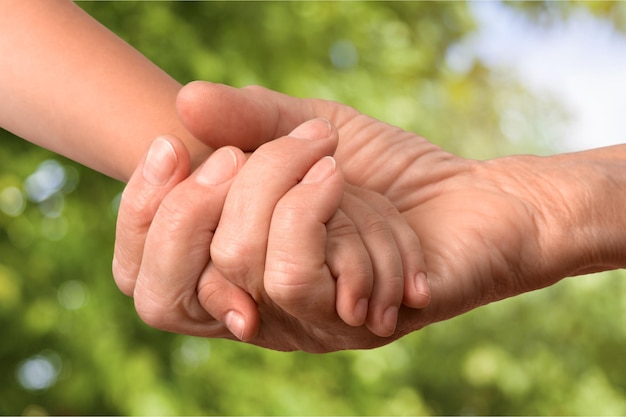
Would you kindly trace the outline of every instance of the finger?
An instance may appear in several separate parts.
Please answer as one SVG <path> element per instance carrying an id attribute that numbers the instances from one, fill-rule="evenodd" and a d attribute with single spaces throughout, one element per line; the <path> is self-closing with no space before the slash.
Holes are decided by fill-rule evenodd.
<path id="1" fill-rule="evenodd" d="M 225 277 L 215 266 L 214 262 L 209 262 L 198 283 L 197 290 L 197 299 L 204 310 L 222 323 L 235 338 L 245 342 L 252 340 L 258 334 L 260 327 L 260 318 L 257 305 L 248 293 Z"/>
<path id="2" fill-rule="evenodd" d="M 403 270 L 401 256 L 396 242 L 390 227 L 383 216 L 359 198 L 346 192 L 341 205 L 342 209 L 354 223 L 369 254 L 374 274 L 373 290 L 370 298 L 366 324 L 371 331 L 377 335 L 383 337 L 390 336 L 395 330 L 398 312 L 403 296 L 404 285 L 403 280 Z"/>
<path id="3" fill-rule="evenodd" d="M 120 290 L 127 295 L 132 295 L 143 255 L 145 239 L 155 214 L 162 200 L 173 187 L 189 175 L 189 154 L 181 141 L 174 137 L 168 136 L 158 138 L 153 142 L 145 157 L 140 163 L 130 179 L 122 195 L 118 214 L 112 270 L 115 281 Z"/>
<path id="4" fill-rule="evenodd" d="M 155 216 L 146 239 L 144 255 L 134 294 L 136 309 L 141 318 L 151 326 L 165 330 L 204 336 L 223 336 L 229 334 L 212 323 L 213 317 L 223 321 L 228 311 L 237 311 L 245 320 L 241 325 L 250 327 L 249 333 L 258 328 L 259 319 L 255 303 L 245 291 L 225 280 L 217 278 L 210 283 L 215 292 L 207 296 L 205 292 L 202 305 L 198 298 L 198 286 L 200 278 L 208 265 L 211 240 L 220 218 L 224 202 L 233 177 L 245 160 L 244 154 L 233 148 L 223 148 L 217 150 L 194 174 L 174 188 L 163 200 Z M 233 330 L 238 335 L 245 333 L 246 329 Z"/>
<path id="5" fill-rule="evenodd" d="M 308 101 L 294 98 L 260 87 L 253 86 L 240 89 L 210 82 L 196 81 L 183 87 L 178 94 L 176 106 L 179 116 L 186 128 L 198 139 L 213 147 L 219 147 L 227 145 L 234 145 L 246 151 L 252 151 L 265 142 L 283 136 L 305 121 L 317 117 Z"/>
<path id="6" fill-rule="evenodd" d="M 235 179 L 225 202 L 223 214 L 211 246 L 211 257 L 217 268 L 229 279 L 247 290 L 258 300 L 261 295 L 263 286 L 258 277 L 263 277 L 264 266 L 270 223 L 275 206 L 283 195 L 300 181 L 312 165 L 325 155 L 332 154 L 337 142 L 336 131 L 325 121 L 317 119 L 305 123 L 291 133 L 291 137 L 286 137 L 267 143 L 252 154 Z M 302 140 L 306 138 L 318 140 Z"/>
<path id="7" fill-rule="evenodd" d="M 334 216 L 326 223 L 326 227 L 328 239 L 327 243 L 326 262 L 336 280 L 337 291 L 336 304 L 337 313 L 345 323 L 354 326 L 364 325 L 367 317 L 369 302 L 373 287 L 374 274 L 370 257 L 357 228 L 347 215 L 341 210 L 337 210 Z"/>
<path id="8" fill-rule="evenodd" d="M 359 258 L 352 257 L 342 265 L 349 267 L 332 271 L 326 261 L 327 249 L 327 223 L 335 216 L 343 195 L 343 177 L 336 167 L 335 160 L 331 157 L 324 157 L 313 166 L 299 184 L 289 190 L 276 206 L 272 219 L 268 243 L 264 282 L 265 289 L 270 298 L 286 311 L 299 319 L 311 322 L 330 320 L 337 317 L 337 312 L 348 324 L 359 325 L 364 323 L 367 312 L 367 304 L 355 315 L 355 302 L 348 299 L 348 309 L 345 302 L 340 308 L 336 308 L 336 284 L 333 273 L 338 273 L 338 281 L 345 281 L 344 272 L 351 273 L 358 269 L 354 265 L 365 265 L 366 274 L 351 274 L 356 284 L 356 300 L 367 300 L 371 286 L 371 273 L 368 255 L 363 246 L 360 255 L 366 257 L 364 261 L 358 262 Z M 352 241 L 344 238 L 342 242 L 348 250 L 343 256 L 351 254 L 361 241 L 355 228 L 352 224 Z M 366 275 L 364 283 L 358 282 L 362 275 Z"/>
<path id="9" fill-rule="evenodd" d="M 431 295 L 426 272 L 426 266 L 419 238 L 396 207 L 383 196 L 377 193 L 358 187 L 347 186 L 351 193 L 358 196 L 382 216 L 390 227 L 400 253 L 404 276 L 403 305 L 414 308 L 424 308 L 430 303 Z"/>

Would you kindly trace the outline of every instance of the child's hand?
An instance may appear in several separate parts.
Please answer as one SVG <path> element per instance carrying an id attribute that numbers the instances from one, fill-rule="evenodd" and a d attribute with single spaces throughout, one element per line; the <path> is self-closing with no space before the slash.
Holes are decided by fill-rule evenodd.
<path id="1" fill-rule="evenodd" d="M 325 157 L 314 165 L 300 182 L 287 192 L 277 203 L 272 216 L 265 262 L 264 287 L 270 298 L 286 311 L 298 319 L 315 323 L 331 319 L 321 315 L 322 310 L 334 314 L 336 297 L 336 311 L 345 323 L 355 326 L 365 324 L 374 333 L 380 336 L 389 336 L 395 331 L 397 312 L 403 293 L 405 305 L 422 309 L 430 300 L 428 284 L 420 262 L 422 258 L 418 239 L 395 208 L 381 195 L 346 185 L 334 159 Z M 318 308 L 326 302 L 327 309 Z"/>
<path id="2" fill-rule="evenodd" d="M 421 258 L 416 238 L 401 234 L 407 227 L 386 225 L 398 223 L 401 218 L 380 196 L 370 193 L 376 209 L 369 207 L 354 196 L 341 197 L 343 181 L 339 171 L 334 171 L 330 177 L 318 184 L 305 182 L 293 187 L 320 156 L 334 151 L 336 135 L 314 142 L 285 138 L 267 146 L 248 162 L 237 186 L 233 185 L 223 216 L 230 212 L 234 234 L 223 224 L 221 209 L 233 176 L 244 163 L 244 156 L 233 149 L 220 150 L 187 180 L 178 184 L 186 174 L 188 165 L 186 154 L 175 140 L 170 141 L 174 146 L 169 161 L 162 157 L 156 166 L 169 168 L 170 177 L 154 187 L 147 182 L 141 166 L 127 187 L 120 210 L 114 269 L 116 279 L 123 292 L 135 295 L 138 312 L 150 325 L 168 330 L 199 335 L 229 337 L 228 333 L 203 310 L 227 324 L 240 339 L 249 340 L 257 333 L 259 321 L 255 301 L 260 304 L 264 322 L 262 335 L 252 342 L 267 346 L 273 343 L 268 334 L 281 334 L 294 340 L 292 346 L 309 350 L 306 337 L 298 333 L 287 335 L 284 327 L 315 326 L 319 337 L 323 331 L 335 338 L 337 330 L 347 334 L 344 328 L 339 329 L 336 311 L 350 324 L 361 325 L 366 316 L 361 300 L 370 298 L 367 313 L 367 325 L 378 335 L 392 334 L 395 323 L 394 313 L 402 298 L 403 275 L 406 271 L 411 283 L 418 282 L 417 292 L 411 287 L 406 300 L 415 304 L 427 304 L 425 278 L 419 275 Z M 267 197 L 257 203 L 246 200 L 246 187 L 253 185 L 256 179 L 269 189 Z M 328 226 L 328 247 L 337 246 L 338 251 L 329 252 L 326 266 L 323 257 L 327 244 L 319 238 L 319 228 L 328 213 L 332 214 Z M 281 154 L 292 162 L 278 168 L 272 170 L 271 157 Z M 334 192 L 311 194 L 309 201 L 294 197 L 320 186 Z M 266 287 L 279 304 L 292 313 L 292 317 L 273 304 L 265 294 Z M 221 173 L 225 175 L 219 184 L 208 185 L 206 178 Z M 300 210 L 310 204 L 326 207 L 326 213 Z M 212 261 L 207 265 L 212 234 L 219 220 L 220 227 L 211 247 Z M 342 209 L 356 217 L 356 227 L 342 210 L 335 210 L 341 201 Z M 275 207 L 286 215 L 275 214 L 271 229 L 269 225 Z M 297 303 L 304 294 L 314 303 Z M 292 222 L 299 228 L 280 231 Z M 338 277 L 336 307 L 334 274 Z M 298 154 L 298 147 L 311 148 L 307 152 Z M 263 271 L 267 267 L 265 289 L 262 281 Z M 313 237 L 301 235 L 299 231 L 311 232 Z M 317 166 L 329 163 L 330 159 L 322 159 Z M 303 278 L 306 286 L 293 285 Z M 255 296 L 253 301 L 240 286 Z M 288 256 L 299 251 L 306 256 Z M 309 253 L 309 247 L 317 247 L 317 252 Z M 384 314 L 391 307 L 391 319 Z M 325 279 L 310 281 L 314 275 Z M 262 246 L 261 250 L 253 250 L 256 244 Z"/>

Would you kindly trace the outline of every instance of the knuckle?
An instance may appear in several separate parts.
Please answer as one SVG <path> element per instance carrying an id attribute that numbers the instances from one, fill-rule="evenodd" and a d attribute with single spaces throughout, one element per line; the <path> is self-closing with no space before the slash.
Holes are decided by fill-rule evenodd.
<path id="1" fill-rule="evenodd" d="M 136 311 L 141 320 L 151 327 L 166 331 L 178 331 L 191 321 L 190 313 L 192 312 L 195 298 L 191 298 L 185 293 L 181 293 L 174 291 L 155 290 L 153 283 L 146 281 L 145 277 L 140 276 L 135 286 L 134 301 Z"/>
<path id="2" fill-rule="evenodd" d="M 128 296 L 132 296 L 134 291 L 135 280 L 129 272 L 127 268 L 120 262 L 118 256 L 114 256 L 112 263 L 112 273 L 115 282 L 121 292 Z"/>
<path id="3" fill-rule="evenodd" d="M 232 277 L 244 277 L 250 274 L 254 264 L 258 263 L 257 257 L 260 251 L 256 251 L 248 244 L 244 241 L 238 240 L 232 240 L 216 239 L 211 243 L 210 250 L 210 256 L 213 263 L 225 276 Z"/>
<path id="4" fill-rule="evenodd" d="M 366 235 L 375 234 L 387 234 L 391 237 L 391 229 L 388 223 L 385 218 L 381 216 L 378 212 L 372 212 L 364 215 L 359 223 L 359 229 L 362 233 Z"/>
<path id="5" fill-rule="evenodd" d="M 166 200 L 159 209 L 159 217 L 167 219 L 163 226 L 166 228 L 167 232 L 172 233 L 176 231 L 181 229 L 186 222 L 189 217 L 186 209 L 186 205 L 181 203 L 173 204 Z"/>
<path id="6" fill-rule="evenodd" d="M 197 295 L 199 304 L 213 317 L 220 318 L 221 315 L 216 308 L 216 303 L 213 301 L 221 299 L 222 295 L 217 285 L 206 284 L 199 288 L 198 289 L 198 295 Z"/>
<path id="7" fill-rule="evenodd" d="M 279 307 L 292 316 L 305 321 L 313 320 L 317 321 L 324 317 L 336 317 L 336 283 L 328 271 L 309 271 L 291 263 L 285 263 L 282 270 L 276 270 L 266 273 L 264 280 L 264 288 L 267 297 Z"/>
<path id="8" fill-rule="evenodd" d="M 149 228 L 153 220 L 159 204 L 159 202 L 152 199 L 148 192 L 142 192 L 127 194 L 128 190 L 125 190 L 120 203 L 117 222 L 117 234 L 123 241 L 119 243 L 125 243 L 127 239 L 132 239 L 132 237 L 144 234 Z"/>
<path id="9" fill-rule="evenodd" d="M 124 215 L 133 218 L 143 218 L 148 213 L 153 212 L 157 203 L 153 198 L 153 194 L 150 190 L 142 189 L 136 190 L 127 186 L 122 193 L 119 211 L 120 215 Z"/>
<path id="10" fill-rule="evenodd" d="M 151 284 L 152 280 L 147 280 L 145 275 L 140 274 L 135 285 L 134 298 L 135 309 L 139 317 L 147 324 L 152 327 L 164 330 L 166 329 L 165 323 L 173 304 L 163 298 L 163 294 L 157 292 L 156 287 Z"/>
<path id="11" fill-rule="evenodd" d="M 396 218 L 401 216 L 401 215 L 395 206 L 393 205 L 385 199 L 383 199 L 381 204 L 379 205 L 377 209 L 380 215 L 384 218 Z"/>
<path id="12" fill-rule="evenodd" d="M 182 198 L 175 201 L 168 199 L 163 202 L 159 208 L 158 212 L 150 228 L 158 230 L 161 235 L 173 241 L 179 240 L 179 238 L 188 236 L 189 228 L 197 218 L 193 214 L 194 205 Z"/>
<path id="13" fill-rule="evenodd" d="M 308 201 L 297 200 L 292 198 L 288 200 L 282 199 L 276 206 L 273 213 L 271 223 L 271 233 L 279 239 L 285 236 L 290 236 L 295 226 L 304 222 L 308 221 L 311 216 L 312 210 L 314 208 Z"/>
<path id="14" fill-rule="evenodd" d="M 264 282 L 265 291 L 272 300 L 283 307 L 287 306 L 298 305 L 306 302 L 309 298 L 312 283 L 306 282 L 306 276 L 299 273 L 289 273 L 285 271 L 278 272 L 274 271 L 270 273 L 267 273 Z"/>
<path id="15" fill-rule="evenodd" d="M 336 273 L 338 281 L 353 283 L 355 282 L 364 283 L 369 283 L 373 282 L 374 274 L 370 258 L 361 256 L 357 259 L 351 260 L 348 262 L 337 261 L 333 263 L 332 268 Z"/>
<path id="16" fill-rule="evenodd" d="M 144 296 L 135 296 L 135 309 L 141 320 L 151 327 L 163 330 L 168 330 L 167 322 L 170 315 L 165 307 L 160 303 L 158 301 L 144 295 Z"/>
<path id="17" fill-rule="evenodd" d="M 358 235 L 358 232 L 354 224 L 347 216 L 343 215 L 335 214 L 330 220 L 327 224 L 327 231 L 329 238 L 341 238 L 352 235 Z"/>
<path id="18" fill-rule="evenodd" d="M 283 142 L 277 142 L 273 141 L 262 145 L 253 154 L 250 159 L 254 158 L 259 166 L 278 167 L 285 167 L 291 165 L 293 160 L 293 152 L 286 152 L 286 149 L 282 145 Z"/>
<path id="19" fill-rule="evenodd" d="M 295 260 L 290 251 L 286 250 L 275 250 L 270 263 L 266 266 L 266 270 L 264 276 L 264 288 L 269 297 L 276 302 L 283 305 L 288 304 L 290 305 L 306 301 L 310 295 L 315 282 L 320 281 L 314 278 L 319 277 L 319 269 L 314 265 L 304 264 Z"/>

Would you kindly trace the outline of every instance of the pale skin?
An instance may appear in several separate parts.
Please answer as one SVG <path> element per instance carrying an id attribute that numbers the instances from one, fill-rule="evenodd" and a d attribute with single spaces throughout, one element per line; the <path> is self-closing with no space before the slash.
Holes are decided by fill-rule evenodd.
<path id="1" fill-rule="evenodd" d="M 4 99 L 0 104 L 0 126 L 28 140 L 120 180 L 128 180 L 154 138 L 162 134 L 175 135 L 180 158 L 172 167 L 179 177 L 186 176 L 212 153 L 212 148 L 195 139 L 181 123 L 176 112 L 175 103 L 180 84 L 69 1 L 62 0 L 0 1 L 0 53 L 4 59 L 1 70 L 0 94 Z M 394 332 L 398 308 L 402 302 L 413 307 L 422 307 L 429 302 L 429 292 L 418 241 L 391 204 L 378 195 L 347 187 L 336 210 L 347 226 L 329 231 L 328 240 L 344 242 L 343 259 L 329 260 L 328 267 L 339 275 L 348 274 L 358 279 L 337 281 L 336 314 L 352 327 L 364 325 L 377 335 L 386 336 Z M 139 306 L 150 303 L 134 293 L 134 278 L 118 272 L 127 268 L 122 250 L 114 261 L 114 269 L 122 290 L 135 298 Z M 234 332 L 243 338 L 251 337 L 258 329 L 259 318 L 252 300 L 248 297 L 248 307 L 232 313 L 254 315 Z M 269 224 L 254 226 L 255 245 L 266 245 Z M 233 272 L 227 272 L 210 282 L 226 287 Z M 333 153 L 332 141 L 336 142 L 336 132 L 326 145 L 318 158 Z M 257 257 L 254 273 L 248 279 L 262 275 L 263 259 Z M 273 207 L 265 203 L 264 222 L 269 223 Z M 394 248 L 390 254 L 376 248 Z M 241 317 L 235 317 L 231 324 L 241 323 Z M 185 152 L 189 152 L 190 160 L 183 162 Z M 246 160 L 238 152 L 240 166 Z M 300 172 L 298 181 L 306 174 L 305 170 Z M 377 230 L 367 229 L 373 223 Z M 282 195 L 290 189 L 282 187 Z M 266 230 L 264 237 L 257 230 Z M 246 235 L 252 236 L 252 228 Z"/>
<path id="2" fill-rule="evenodd" d="M 324 116 L 339 128 L 339 143 L 335 156 L 348 183 L 380 193 L 392 202 L 421 240 L 431 288 L 432 302 L 422 310 L 402 308 L 397 329 L 390 338 L 380 338 L 360 328 L 334 322 L 282 321 L 269 317 L 251 343 L 276 349 L 321 352 L 352 348 L 368 348 L 383 345 L 434 322 L 450 318 L 485 304 L 550 285 L 566 277 L 626 267 L 626 217 L 622 214 L 626 201 L 626 145 L 547 157 L 513 156 L 486 161 L 467 160 L 448 153 L 414 134 L 364 116 L 351 108 L 329 101 L 296 99 L 258 87 L 238 89 L 198 81 L 185 87 L 178 97 L 179 114 L 188 129 L 214 146 L 221 146 L 238 137 L 236 145 L 250 149 L 286 132 L 302 121 L 317 116 Z M 222 104 L 231 102 L 234 119 L 215 131 L 217 96 L 224 100 L 219 106 L 222 111 L 230 110 Z M 275 312 L 275 304 L 287 307 L 299 297 L 271 300 L 266 294 L 256 299 L 262 312 L 267 308 Z M 252 294 L 265 294 L 260 281 L 241 280 L 238 284 Z M 176 263 L 158 265 L 164 275 L 176 281 Z M 165 220 L 155 218 L 148 233 L 158 237 L 163 231 Z M 142 267 L 154 264 L 155 254 L 147 251 L 143 256 Z M 246 114 L 247 124 L 237 123 L 236 114 Z M 234 259 L 245 259 L 246 252 L 232 254 Z M 185 227 L 192 229 L 199 225 L 192 222 Z M 148 222 L 150 213 L 145 212 L 144 222 Z M 207 297 L 199 301 L 207 303 L 213 301 Z M 229 134 L 221 137 L 221 128 Z M 182 241 L 177 249 L 185 250 Z"/>

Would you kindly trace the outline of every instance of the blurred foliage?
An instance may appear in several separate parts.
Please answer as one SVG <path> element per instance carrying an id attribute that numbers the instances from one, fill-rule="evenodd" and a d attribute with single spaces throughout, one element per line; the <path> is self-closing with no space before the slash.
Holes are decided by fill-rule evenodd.
<path id="1" fill-rule="evenodd" d="M 4 333 L 0 347 L 0 414 L 92 414 L 317 415 L 519 414 L 534 415 L 626 414 L 626 365 L 620 358 L 626 350 L 626 286 L 621 272 L 565 281 L 551 288 L 487 306 L 450 321 L 434 325 L 381 349 L 320 355 L 273 352 L 228 341 L 199 339 L 163 333 L 147 327 L 136 317 L 131 300 L 117 291 L 110 273 L 116 204 L 123 185 L 0 131 L 0 321 Z M 466 2 L 305 2 L 301 3 L 159 2 L 86 2 L 79 5 L 183 83 L 198 78 L 240 86 L 256 83 L 293 95 L 322 97 L 347 103 L 368 114 L 422 134 L 450 151 L 478 159 L 520 151 L 546 154 L 560 140 L 558 127 L 567 120 L 557 105 L 546 98 L 531 95 L 506 71 L 487 67 L 475 59 L 453 66 L 458 42 L 477 28 Z M 623 28 L 624 4 L 585 2 L 585 7 Z M 513 3 L 540 18 L 557 7 L 565 18 L 569 3 Z"/>
<path id="2" fill-rule="evenodd" d="M 553 1 L 541 1 L 531 2 L 509 1 L 507 0 L 507 4 L 520 10 L 532 18 L 536 23 L 550 25 L 568 18 L 578 13 L 591 13 L 596 16 L 606 19 L 611 22 L 612 26 L 618 30 L 626 32 L 626 2 L 613 0 L 609 1 L 585 0 L 578 0 L 565 2 Z"/>

